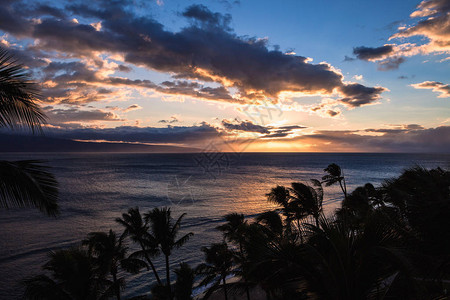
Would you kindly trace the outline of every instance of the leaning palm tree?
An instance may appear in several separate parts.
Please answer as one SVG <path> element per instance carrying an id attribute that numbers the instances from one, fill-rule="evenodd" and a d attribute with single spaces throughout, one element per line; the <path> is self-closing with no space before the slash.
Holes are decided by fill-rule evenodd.
<path id="1" fill-rule="evenodd" d="M 118 274 L 120 269 L 124 270 L 131 273 L 138 273 L 141 268 L 147 265 L 140 259 L 125 257 L 128 249 L 123 242 L 123 236 L 117 237 L 116 233 L 111 230 L 107 233 L 103 232 L 93 232 L 89 233 L 87 239 L 83 240 L 82 245 L 88 245 L 89 253 L 93 258 L 97 271 L 102 276 L 111 275 L 112 279 L 111 287 L 109 293 L 116 296 L 117 300 L 121 299 L 120 291 L 125 286 L 125 278 L 118 278 Z"/>
<path id="2" fill-rule="evenodd" d="M 219 288 L 221 283 L 223 289 L 225 300 L 228 300 L 226 277 L 233 274 L 233 252 L 228 247 L 226 243 L 219 243 L 215 244 L 212 244 L 210 248 L 203 246 L 201 250 L 205 253 L 205 263 L 200 264 L 197 268 L 197 273 L 204 277 L 199 286 L 205 286 L 213 283 L 208 289 L 203 298 L 205 300 L 209 298 L 212 294 L 215 291 Z"/>
<path id="3" fill-rule="evenodd" d="M 15 207 L 36 207 L 50 215 L 56 215 L 58 212 L 57 200 L 58 194 L 58 185 L 53 175 L 47 171 L 47 167 L 42 165 L 42 161 L 18 161 L 14 162 L 6 161 L 0 161 L 0 207 L 4 208 Z M 32 132 L 41 131 L 41 126 L 45 121 L 45 115 L 35 101 L 38 97 L 36 85 L 29 80 L 28 74 L 24 71 L 24 67 L 16 62 L 6 50 L 0 48 L 0 128 L 6 127 L 11 129 L 22 128 L 27 128 L 32 130 Z"/>
<path id="4" fill-rule="evenodd" d="M 340 167 L 337 164 L 333 163 L 329 165 L 323 171 L 329 174 L 323 176 L 322 179 L 326 186 L 330 186 L 338 182 L 340 186 L 345 198 L 347 198 L 347 189 L 345 179 L 343 172 Z"/>
<path id="5" fill-rule="evenodd" d="M 129 236 L 133 242 L 139 244 L 141 250 L 130 255 L 133 257 L 144 257 L 146 261 L 151 268 L 159 286 L 162 286 L 162 282 L 154 265 L 152 258 L 158 254 L 159 250 L 155 241 L 149 233 L 149 227 L 146 221 L 143 219 L 138 207 L 134 208 L 130 208 L 127 213 L 123 213 L 121 218 L 116 218 L 116 222 L 120 224 L 125 228 L 122 237 Z"/>
<path id="6" fill-rule="evenodd" d="M 175 222 L 172 217 L 170 208 L 155 208 L 151 211 L 150 211 L 144 215 L 146 220 L 150 226 L 151 239 L 155 241 L 158 246 L 160 251 L 164 254 L 165 258 L 166 274 L 166 279 L 167 289 L 171 299 L 173 298 L 172 295 L 170 277 L 170 261 L 169 259 L 173 249 L 178 249 L 186 243 L 193 234 L 192 232 L 186 234 L 179 238 L 178 237 L 181 222 L 186 213 L 182 214 Z"/>

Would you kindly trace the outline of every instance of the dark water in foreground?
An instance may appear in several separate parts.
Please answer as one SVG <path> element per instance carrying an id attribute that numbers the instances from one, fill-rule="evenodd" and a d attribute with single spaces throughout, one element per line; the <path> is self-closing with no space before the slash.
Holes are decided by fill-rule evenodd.
<path id="1" fill-rule="evenodd" d="M 175 217 L 184 212 L 188 213 L 182 225 L 184 231 L 191 231 L 196 234 L 184 247 L 174 253 L 172 263 L 174 267 L 183 260 L 195 266 L 203 259 L 199 248 L 221 239 L 214 228 L 222 223 L 222 215 L 232 212 L 240 212 L 250 217 L 273 207 L 265 201 L 265 194 L 276 185 L 287 185 L 293 181 L 302 181 L 321 177 L 326 166 L 334 161 L 344 169 L 349 191 L 367 182 L 379 184 L 386 178 L 399 175 L 403 169 L 417 164 L 431 168 L 437 167 L 450 168 L 450 155 L 402 154 L 244 154 L 239 157 L 230 155 L 218 157 L 190 154 L 46 154 L 29 153 L 25 154 L 0 154 L 0 159 L 47 159 L 60 184 L 60 199 L 61 215 L 56 219 L 49 218 L 32 209 L 0 211 L 0 299 L 18 299 L 22 293 L 22 287 L 17 283 L 24 277 L 41 273 L 40 266 L 46 261 L 48 251 L 77 244 L 88 232 L 114 229 L 120 232 L 121 228 L 113 221 L 130 207 L 139 206 L 142 212 L 161 206 L 171 206 Z M 149 292 L 149 285 L 147 273 L 129 277 L 125 295 L 135 295 Z M 329 213 L 339 205 L 341 195 L 337 187 L 325 188 L 325 208 Z M 162 269 L 162 259 L 158 267 Z"/>

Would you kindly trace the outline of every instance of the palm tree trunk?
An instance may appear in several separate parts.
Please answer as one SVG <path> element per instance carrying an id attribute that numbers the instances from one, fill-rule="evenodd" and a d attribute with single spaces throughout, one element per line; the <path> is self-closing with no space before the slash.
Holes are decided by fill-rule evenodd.
<path id="1" fill-rule="evenodd" d="M 162 283 L 154 265 L 148 255 L 142 242 L 143 241 L 139 241 L 141 247 L 144 252 L 145 257 L 147 261 L 150 265 L 157 281 L 159 285 L 163 286 L 162 285 Z"/>
<path id="2" fill-rule="evenodd" d="M 344 198 L 347 199 L 347 194 L 346 187 L 344 188 L 342 184 L 341 179 L 339 182 L 341 189 L 342 190 L 344 194 Z M 345 185 L 345 180 L 344 183 Z"/>
<path id="3" fill-rule="evenodd" d="M 228 300 L 227 291 L 226 285 L 226 281 L 225 276 L 222 277 L 223 281 L 223 288 L 224 292 L 225 300 Z"/>
<path id="4" fill-rule="evenodd" d="M 169 295 L 169 299 L 172 300 L 172 295 L 170 279 L 170 271 L 169 260 L 169 256 L 167 255 L 165 255 L 166 273 L 166 278 L 168 291 Z"/>
<path id="5" fill-rule="evenodd" d="M 113 272 L 112 275 L 113 279 L 113 283 L 115 290 L 117 300 L 120 300 L 121 299 L 120 294 L 120 287 L 117 281 L 117 276 L 116 272 Z"/>
<path id="6" fill-rule="evenodd" d="M 300 221 L 297 217 L 296 221 L 297 219 L 297 224 L 299 236 L 300 237 L 300 241 L 303 245 L 303 238 L 301 230 L 301 226 Z"/>

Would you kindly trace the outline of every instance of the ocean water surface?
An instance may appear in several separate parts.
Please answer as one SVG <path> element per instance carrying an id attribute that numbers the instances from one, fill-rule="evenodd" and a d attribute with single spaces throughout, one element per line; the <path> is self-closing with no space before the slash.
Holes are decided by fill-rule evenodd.
<path id="1" fill-rule="evenodd" d="M 239 155 L 230 153 L 176 154 L 121 154 L 99 153 L 38 153 L 8 154 L 2 153 L 0 160 L 38 159 L 47 160 L 60 185 L 60 217 L 49 218 L 33 209 L 22 209 L 0 210 L 0 299 L 19 299 L 23 292 L 23 287 L 19 282 L 24 278 L 42 273 L 41 267 L 47 260 L 49 251 L 76 245 L 91 231 L 123 230 L 113 221 L 129 208 L 138 206 L 143 213 L 155 207 L 171 206 L 174 218 L 183 213 L 187 213 L 182 225 L 182 232 L 194 232 L 194 237 L 182 248 L 173 252 L 172 263 L 174 269 L 182 260 L 194 266 L 202 261 L 201 247 L 220 240 L 220 235 L 214 228 L 223 222 L 223 215 L 232 212 L 244 213 L 249 218 L 274 207 L 266 201 L 265 194 L 277 185 L 288 185 L 294 181 L 307 181 L 312 178 L 320 179 L 326 166 L 331 163 L 338 163 L 344 171 L 349 191 L 367 182 L 378 185 L 386 178 L 397 176 L 406 168 L 416 165 L 432 168 L 439 167 L 450 169 L 450 154 L 379 154 L 269 153 L 251 153 Z M 144 272 L 137 275 L 127 275 L 128 281 L 124 296 L 131 296 L 148 293 L 154 277 Z M 329 213 L 339 206 L 342 197 L 338 186 L 325 187 L 325 211 Z M 156 259 L 158 268 L 164 277 L 163 259 Z"/>

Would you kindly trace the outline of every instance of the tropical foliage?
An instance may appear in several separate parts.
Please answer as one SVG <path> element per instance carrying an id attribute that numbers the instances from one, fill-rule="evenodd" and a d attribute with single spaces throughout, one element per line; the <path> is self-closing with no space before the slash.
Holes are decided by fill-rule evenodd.
<path id="1" fill-rule="evenodd" d="M 215 295 L 227 300 L 236 294 L 251 300 L 256 290 L 264 291 L 267 299 L 333 299 L 337 300 L 360 299 L 446 299 L 446 283 L 450 278 L 450 237 L 448 232 L 450 216 L 450 172 L 439 168 L 428 170 L 418 166 L 404 171 L 399 177 L 387 180 L 378 188 L 368 183 L 347 194 L 341 168 L 336 165 L 329 165 L 324 181 L 329 185 L 341 181 L 344 195 L 340 208 L 326 216 L 322 211 L 323 190 L 321 181 L 313 180 L 309 183 L 293 183 L 290 187 L 276 186 L 267 195 L 267 200 L 279 205 L 279 209 L 263 212 L 251 220 L 238 212 L 224 216 L 224 223 L 216 228 L 222 233 L 223 241 L 200 249 L 204 254 L 204 262 L 193 269 L 184 262 L 173 272 L 177 280 L 171 286 L 170 259 L 173 250 L 184 245 L 192 233 L 179 236 L 180 225 L 184 214 L 174 221 L 169 208 L 155 208 L 142 216 L 138 208 L 133 208 L 116 220 L 125 228 L 120 238 L 114 233 L 91 233 L 83 243 L 87 248 L 63 250 L 53 253 L 49 262 L 44 267 L 52 276 L 39 276 L 26 280 L 26 299 L 97 299 L 112 297 L 120 299 L 120 292 L 124 285 L 127 272 L 136 272 L 151 266 L 156 284 L 152 286 L 152 299 L 168 299 L 191 300 L 194 286 L 207 287 L 200 298 L 207 299 Z M 167 280 L 161 281 L 153 261 L 161 255 Z M 140 249 L 128 255 L 125 239 L 128 239 Z"/>
<path id="2" fill-rule="evenodd" d="M 53 216 L 58 213 L 58 207 L 57 203 L 58 193 L 58 184 L 54 177 L 48 170 L 43 161 L 32 160 L 22 161 L 8 161 L 0 160 L 0 208 L 23 207 L 36 207 L 41 211 Z M 41 126 L 45 121 L 45 116 L 36 102 L 38 95 L 38 91 L 35 84 L 30 80 L 22 65 L 18 64 L 6 50 L 0 48 L 0 128 L 7 127 L 11 129 L 22 128 L 27 128 L 32 130 L 32 132 L 41 131 Z"/>

